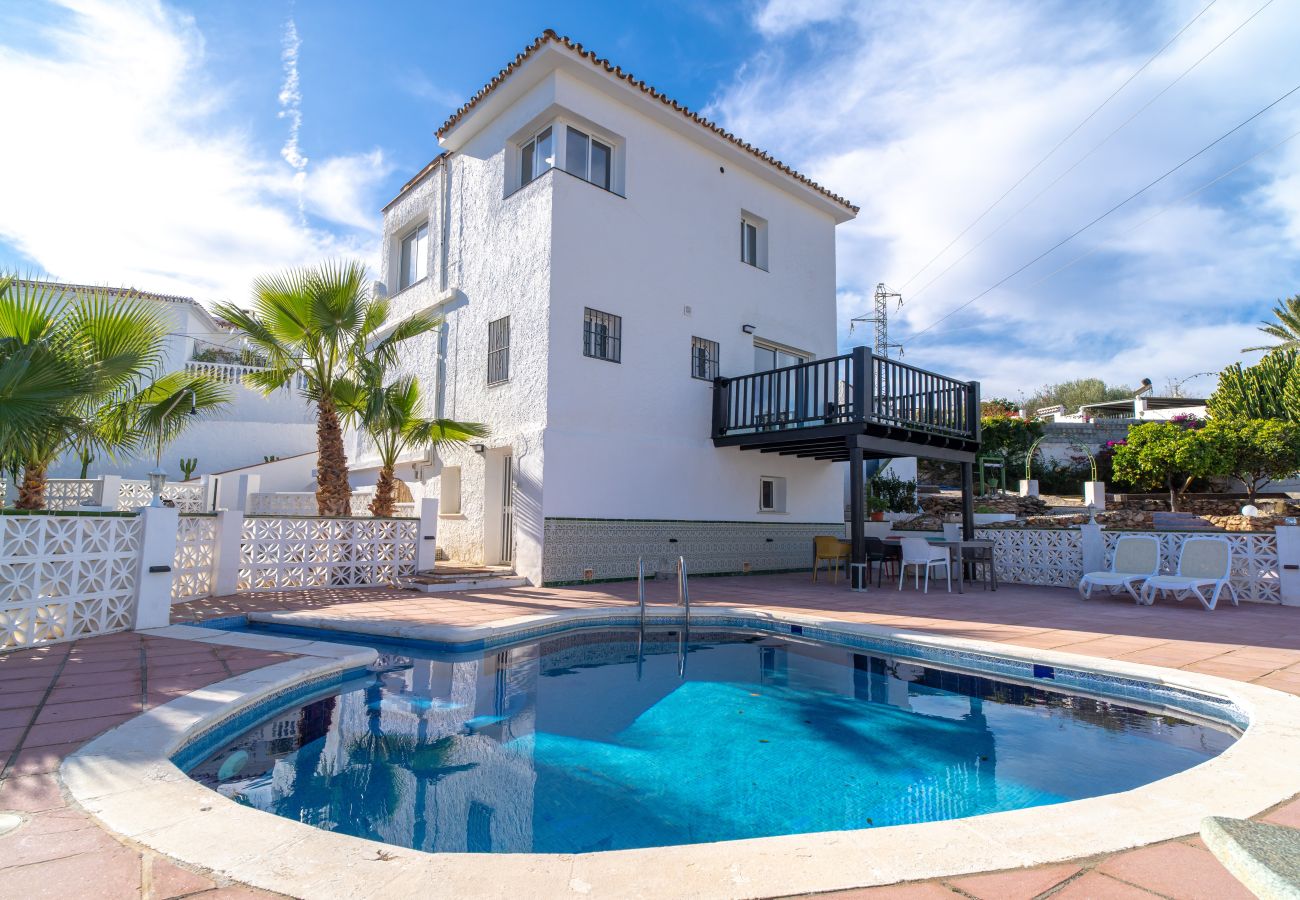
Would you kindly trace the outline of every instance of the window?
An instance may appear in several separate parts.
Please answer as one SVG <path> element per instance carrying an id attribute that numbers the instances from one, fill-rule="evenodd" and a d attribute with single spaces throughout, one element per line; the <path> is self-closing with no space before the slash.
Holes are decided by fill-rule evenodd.
<path id="1" fill-rule="evenodd" d="M 526 185 L 554 166 L 553 131 L 549 125 L 521 147 L 520 174 L 520 186 Z"/>
<path id="2" fill-rule="evenodd" d="M 427 277 L 429 227 L 427 221 L 418 226 L 402 239 L 399 281 L 399 289 L 405 289 Z"/>
<path id="3" fill-rule="evenodd" d="M 742 262 L 757 268 L 766 270 L 768 261 L 767 246 L 767 224 L 765 220 L 743 211 L 740 222 L 740 258 Z"/>
<path id="4" fill-rule="evenodd" d="M 610 146 L 572 127 L 566 127 L 565 170 L 606 190 L 611 190 L 611 163 L 613 151 Z"/>
<path id="5" fill-rule="evenodd" d="M 621 362 L 621 317 L 586 307 L 584 317 L 584 355 L 590 357 L 617 363 Z"/>
<path id="6" fill-rule="evenodd" d="M 692 337 L 691 358 L 691 373 L 694 378 L 711 381 L 718 377 L 720 352 L 718 343 L 698 337 Z"/>
<path id="7" fill-rule="evenodd" d="M 461 515 L 461 466 L 444 466 L 440 474 L 439 515 Z"/>
<path id="8" fill-rule="evenodd" d="M 762 372 L 801 364 L 810 361 L 810 356 L 799 351 L 771 344 L 761 343 L 755 339 L 754 348 L 754 372 Z"/>
<path id="9" fill-rule="evenodd" d="M 509 315 L 500 319 L 490 322 L 488 328 L 487 383 L 490 385 L 504 382 L 509 379 L 509 359 L 510 325 Z"/>
<path id="10" fill-rule="evenodd" d="M 767 476 L 761 476 L 759 487 L 759 512 L 785 512 L 786 504 L 786 479 L 781 477 Z"/>

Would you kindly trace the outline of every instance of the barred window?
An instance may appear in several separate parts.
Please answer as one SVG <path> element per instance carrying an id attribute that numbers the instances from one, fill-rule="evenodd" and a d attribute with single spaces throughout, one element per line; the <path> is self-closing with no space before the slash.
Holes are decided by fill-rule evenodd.
<path id="1" fill-rule="evenodd" d="M 621 317 L 586 307 L 584 317 L 584 355 L 590 357 L 617 363 L 621 362 Z"/>
<path id="2" fill-rule="evenodd" d="M 509 379 L 509 359 L 510 325 L 509 315 L 489 323 L 487 367 L 487 381 L 489 385 L 504 382 Z"/>
<path id="3" fill-rule="evenodd" d="M 720 350 L 717 342 L 697 337 L 692 337 L 691 358 L 691 375 L 695 378 L 711 381 L 718 377 Z"/>

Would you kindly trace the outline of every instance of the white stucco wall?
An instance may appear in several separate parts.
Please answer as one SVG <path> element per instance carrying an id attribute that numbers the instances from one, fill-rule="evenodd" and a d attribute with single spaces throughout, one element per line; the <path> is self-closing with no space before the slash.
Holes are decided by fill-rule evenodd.
<path id="1" fill-rule="evenodd" d="M 842 466 L 713 446 L 710 438 L 712 391 L 709 383 L 691 377 L 690 352 L 692 335 L 720 342 L 721 375 L 747 374 L 754 371 L 754 336 L 826 357 L 835 355 L 834 223 L 831 217 L 572 77 L 559 72 L 555 96 L 562 105 L 625 139 L 626 197 L 619 197 L 562 172 L 548 173 L 554 193 L 551 341 L 546 516 L 554 517 L 651 518 L 758 521 L 778 514 L 758 512 L 758 477 L 769 474 L 787 478 L 787 518 L 794 521 L 838 521 Z M 622 316 L 622 363 L 615 364 L 582 356 L 583 311 L 586 306 Z M 743 263 L 739 257 L 739 226 L 742 208 L 768 220 L 768 272 Z M 753 337 L 741 331 L 746 323 L 757 327 Z"/>

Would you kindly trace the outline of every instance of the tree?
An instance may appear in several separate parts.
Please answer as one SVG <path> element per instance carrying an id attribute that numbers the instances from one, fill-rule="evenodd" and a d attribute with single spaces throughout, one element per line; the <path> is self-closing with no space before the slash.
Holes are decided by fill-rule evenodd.
<path id="1" fill-rule="evenodd" d="M 1016 416 L 1020 413 L 1018 407 L 1010 400 L 1006 398 L 990 398 L 981 401 L 980 416 L 984 418 L 1000 416 Z"/>
<path id="2" fill-rule="evenodd" d="M 47 467 L 65 451 L 75 448 L 82 456 L 134 450 L 144 437 L 139 420 L 153 386 L 182 377 L 217 403 L 225 401 L 224 388 L 202 377 L 161 371 L 167 326 L 157 312 L 143 300 L 96 289 L 72 291 L 56 284 L 0 278 L 0 458 L 21 464 L 23 473 L 17 505 L 25 510 L 43 508 Z"/>
<path id="3" fill-rule="evenodd" d="M 396 483 L 394 472 L 398 458 L 409 449 L 447 443 L 458 444 L 486 436 L 488 430 L 483 425 L 439 418 L 424 418 L 418 381 L 413 378 L 402 378 L 386 386 L 372 382 L 366 385 L 364 403 L 360 412 L 362 430 L 374 441 L 381 463 L 375 494 L 369 508 L 374 517 L 389 517 L 394 513 Z"/>
<path id="4" fill-rule="evenodd" d="M 1150 489 L 1163 486 L 1169 493 L 1170 511 L 1176 511 L 1178 497 L 1188 489 L 1196 478 L 1209 476 L 1224 471 L 1226 467 L 1216 440 L 1204 438 L 1205 429 L 1190 429 L 1171 422 L 1148 422 L 1131 426 L 1125 444 L 1116 446 L 1113 463 L 1115 477 L 1141 488 Z"/>
<path id="5" fill-rule="evenodd" d="M 318 464 L 317 507 L 320 515 L 348 516 L 351 495 L 343 436 L 344 419 L 361 406 L 362 383 L 367 365 L 388 366 L 395 362 L 402 342 L 436 328 L 441 320 L 419 312 L 389 326 L 389 301 L 369 294 L 365 268 L 359 263 L 344 260 L 265 276 L 255 280 L 251 311 L 229 304 L 218 304 L 215 313 L 233 323 L 266 361 L 266 368 L 245 376 L 248 383 L 269 394 L 301 378 L 303 396 L 316 405 Z"/>
<path id="6" fill-rule="evenodd" d="M 1280 349 L 1267 354 L 1249 368 L 1235 362 L 1220 373 L 1217 388 L 1208 400 L 1207 410 L 1212 417 L 1226 419 L 1280 419 L 1300 422 L 1300 351 L 1293 349 Z"/>
<path id="7" fill-rule="evenodd" d="M 981 454 L 1003 455 L 1010 472 L 1024 464 L 1025 458 L 1030 448 L 1044 434 L 1044 422 L 1034 419 L 1026 420 L 1010 416 L 990 416 L 981 419 Z"/>
<path id="8" fill-rule="evenodd" d="M 1100 378 L 1085 378 L 1044 386 L 1034 393 L 1026 403 L 1026 407 L 1031 414 L 1042 408 L 1058 405 L 1063 406 L 1067 412 L 1074 412 L 1080 407 L 1088 404 L 1132 398 L 1134 393 L 1131 389 L 1123 386 L 1108 386 Z"/>
<path id="9" fill-rule="evenodd" d="M 1280 340 L 1278 344 L 1248 348 L 1244 348 L 1243 352 L 1262 350 L 1272 351 L 1283 350 L 1294 350 L 1300 347 L 1300 294 L 1279 301 L 1273 310 L 1275 322 L 1262 321 L 1259 327 L 1260 332 Z"/>
<path id="10" fill-rule="evenodd" d="M 208 377 L 185 372 L 172 372 L 156 380 L 141 391 L 133 403 L 131 429 L 140 436 L 141 443 L 149 446 L 155 451 L 155 469 L 161 469 L 163 447 L 175 440 L 192 424 L 200 418 L 208 415 L 229 401 L 229 392 L 226 386 Z"/>
<path id="11" fill-rule="evenodd" d="M 1217 474 L 1234 476 L 1245 485 L 1249 499 L 1253 503 L 1260 488 L 1270 481 L 1288 477 L 1300 470 L 1300 425 L 1275 419 L 1255 419 L 1233 420 L 1215 418 L 1197 435 L 1201 440 L 1213 442 L 1213 451 L 1219 462 Z"/>

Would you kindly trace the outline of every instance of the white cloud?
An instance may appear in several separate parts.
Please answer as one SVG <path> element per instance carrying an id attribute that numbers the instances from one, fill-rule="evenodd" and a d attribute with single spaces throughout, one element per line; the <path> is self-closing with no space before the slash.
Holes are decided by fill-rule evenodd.
<path id="1" fill-rule="evenodd" d="M 177 293 L 205 300 L 245 298 L 254 275 L 339 255 L 373 256 L 377 201 L 366 194 L 388 169 L 379 151 L 314 161 L 309 172 L 291 133 L 284 162 L 236 128 L 220 124 L 227 111 L 224 93 L 204 76 L 204 41 L 193 20 L 153 2 L 108 3 L 101 0 L 68 0 L 67 11 L 19 46 L 0 37 L 0 84 L 24 86 L 5 95 L 8 119 L 24 126 L 0 144 L 0 172 L 4 180 L 0 235 L 43 269 L 60 278 Z M 307 227 L 296 211 L 300 193 L 305 207 L 324 221 L 321 227 Z M 297 78 L 286 78 L 283 100 L 296 109 Z M 286 73 L 290 73 L 290 42 L 286 41 Z"/>
<path id="2" fill-rule="evenodd" d="M 912 337 L 1300 82 L 1292 48 L 1300 39 L 1300 19 L 1277 2 L 1022 212 L 1007 218 L 1260 7 L 1256 0 L 1221 0 L 1172 47 L 950 251 L 906 286 L 904 308 L 891 316 L 891 339 L 904 339 L 911 362 L 984 380 L 988 393 L 1007 393 L 1064 378 L 1095 375 L 1123 384 L 1149 376 L 1156 382 L 1227 365 L 1254 339 L 1254 325 L 1276 298 L 1300 291 L 1300 181 L 1300 139 L 1263 156 L 1202 195 L 1184 198 L 1192 189 L 1300 128 L 1300 103 L 1290 101 L 1030 269 L 918 339 Z M 769 39 L 708 110 L 735 131 L 863 207 L 857 220 L 838 229 L 841 320 L 866 311 L 876 281 L 902 286 L 1205 5 L 1197 0 L 1172 0 L 1154 7 L 992 2 L 966 4 L 800 3 L 772 0 L 757 10 L 753 24 Z M 930 286 L 925 285 L 997 227 L 997 232 Z M 1094 253 L 1050 279 L 1042 277 L 1089 250 Z"/>

